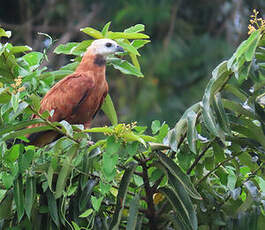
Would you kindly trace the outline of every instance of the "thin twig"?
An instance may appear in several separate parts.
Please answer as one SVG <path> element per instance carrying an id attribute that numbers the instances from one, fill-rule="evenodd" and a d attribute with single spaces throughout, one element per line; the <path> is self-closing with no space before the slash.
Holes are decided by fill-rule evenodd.
<path id="1" fill-rule="evenodd" d="M 190 168 L 187 170 L 187 174 L 190 174 L 191 172 L 198 163 L 200 160 L 205 154 L 210 147 L 211 146 L 210 143 L 209 143 L 198 156 L 194 161 Z"/>
<path id="2" fill-rule="evenodd" d="M 262 169 L 265 163 L 263 161 L 260 166 L 251 173 L 248 177 L 248 178 L 245 179 L 242 184 L 246 183 L 248 181 L 255 176 L 260 169 Z"/>
<path id="3" fill-rule="evenodd" d="M 221 166 L 233 159 L 242 153 L 242 152 L 239 153 L 231 157 L 226 159 L 223 161 L 218 163 L 215 168 L 211 170 L 203 177 L 197 182 L 196 182 L 195 186 L 199 186 L 197 185 L 199 184 L 204 180 L 216 170 Z"/>
<path id="4" fill-rule="evenodd" d="M 59 128 L 47 119 L 46 118 L 41 115 L 43 114 L 41 114 L 30 105 L 29 104 L 29 108 L 33 111 L 32 112 L 35 114 L 41 119 L 48 125 L 51 127 L 57 132 L 65 136 L 78 144 L 80 144 L 80 142 L 66 133 L 64 132 Z"/>

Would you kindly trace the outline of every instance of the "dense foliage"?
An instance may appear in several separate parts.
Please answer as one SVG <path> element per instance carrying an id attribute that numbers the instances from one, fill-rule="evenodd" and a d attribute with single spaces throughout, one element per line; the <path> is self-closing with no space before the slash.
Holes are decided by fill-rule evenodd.
<path id="1" fill-rule="evenodd" d="M 70 54 L 75 56 L 74 60 L 58 70 L 50 72 L 42 65 L 46 53 L 32 51 L 28 46 L 14 46 L 10 43 L 0 44 L 0 97 L 1 171 L 0 176 L 1 188 L 0 219 L 2 228 L 29 229 L 182 229 L 198 229 L 202 230 L 215 229 L 262 229 L 265 222 L 264 198 L 265 188 L 264 163 L 265 142 L 264 87 L 265 80 L 264 69 L 265 52 L 264 27 L 252 31 L 249 38 L 241 44 L 230 59 L 219 64 L 213 72 L 201 101 L 190 107 L 176 123 L 175 127 L 170 129 L 168 125 L 157 120 L 153 121 L 149 132 L 153 135 L 147 135 L 148 128 L 135 123 L 125 124 L 119 123 L 110 96 L 102 108 L 112 122 L 112 126 L 98 127 L 85 130 L 79 125 L 71 125 L 66 122 L 52 123 L 47 120 L 48 113 L 38 114 L 40 98 L 50 87 L 53 83 L 73 71 L 91 40 L 61 44 L 54 51 L 58 54 Z M 81 30 L 94 38 L 109 37 L 118 41 L 126 50 L 126 57 L 110 58 L 109 63 L 123 73 L 141 77 L 142 75 L 137 58 L 139 49 L 148 42 L 148 36 L 142 33 L 144 26 L 139 24 L 119 33 L 109 31 L 110 22 L 100 31 L 88 27 Z M 52 144 L 40 149 L 30 145 L 14 143 L 16 138 L 27 142 L 24 134 L 53 129 L 63 134 L 63 138 Z M 91 136 L 94 133 L 102 134 L 95 143 L 91 145 Z M 11 33 L 0 28 L 0 36 L 9 37 Z M 26 129 L 32 123 L 44 123 L 41 127 Z M 29 120 L 32 112 L 41 116 L 39 120 Z"/>
<path id="2" fill-rule="evenodd" d="M 120 31 L 132 25 L 142 23 L 146 25 L 147 34 L 151 37 L 152 44 L 146 45 L 141 51 L 140 61 L 145 79 L 127 78 L 110 68 L 108 74 L 112 96 L 121 122 L 130 122 L 136 119 L 140 124 L 150 126 L 153 119 L 164 120 L 171 126 L 180 118 L 187 108 L 199 100 L 202 96 L 212 70 L 222 61 L 231 56 L 233 51 L 247 36 L 248 16 L 253 8 L 265 9 L 265 1 L 261 0 L 145 0 L 117 0 L 113 1 L 105 0 L 14 0 L 10 1 L 2 1 L 0 9 L 0 25 L 14 33 L 10 39 L 13 44 L 20 45 L 26 44 L 36 51 L 40 51 L 47 46 L 47 39 L 37 32 L 47 33 L 53 37 L 55 43 L 46 51 L 50 62 L 43 64 L 50 69 L 57 69 L 69 62 L 69 56 L 63 55 L 55 55 L 52 50 L 59 45 L 74 41 L 81 41 L 86 39 L 85 34 L 78 31 L 81 27 L 90 26 L 100 30 L 108 21 L 112 21 L 112 31 Z M 98 119 L 94 121 L 97 126 L 104 124 L 102 117 L 98 115 Z"/>

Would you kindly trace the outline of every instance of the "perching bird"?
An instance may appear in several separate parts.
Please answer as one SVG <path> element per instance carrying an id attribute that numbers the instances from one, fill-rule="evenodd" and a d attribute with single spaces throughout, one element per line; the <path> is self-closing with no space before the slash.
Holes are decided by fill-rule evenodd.
<path id="1" fill-rule="evenodd" d="M 108 92 L 108 84 L 105 77 L 106 63 L 106 57 L 117 52 L 124 52 L 123 48 L 114 41 L 109 39 L 99 39 L 92 42 L 85 53 L 79 65 L 73 74 L 69 75 L 57 83 L 49 90 L 40 103 L 40 108 L 39 112 L 50 111 L 53 115 L 48 119 L 52 122 L 65 120 L 71 124 L 83 124 L 85 128 L 89 128 L 91 121 L 101 107 Z M 34 133 L 29 135 L 28 138 L 31 144 L 41 147 L 55 140 L 60 135 L 54 131 L 46 131 L 44 132 Z M 38 117 L 37 115 L 33 115 L 33 119 Z M 33 125 L 28 128 L 35 127 L 39 125 Z"/>

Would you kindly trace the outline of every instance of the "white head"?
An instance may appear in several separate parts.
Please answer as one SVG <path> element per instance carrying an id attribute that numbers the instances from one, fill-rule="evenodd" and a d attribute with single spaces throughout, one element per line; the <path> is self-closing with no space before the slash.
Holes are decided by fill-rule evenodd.
<path id="1" fill-rule="evenodd" d="M 90 50 L 94 53 L 93 54 L 99 55 L 106 56 L 110 54 L 113 54 L 117 52 L 124 52 L 123 48 L 120 46 L 114 41 L 110 39 L 96 39 L 98 40 L 93 41 L 89 47 L 88 50 Z"/>

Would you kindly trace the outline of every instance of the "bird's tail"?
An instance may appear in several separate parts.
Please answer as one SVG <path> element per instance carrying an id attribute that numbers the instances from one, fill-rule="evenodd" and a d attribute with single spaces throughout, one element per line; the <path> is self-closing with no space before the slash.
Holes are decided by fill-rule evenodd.
<path id="1" fill-rule="evenodd" d="M 58 133 L 54 131 L 43 131 L 41 132 L 33 133 L 26 137 L 28 138 L 29 142 L 25 142 L 25 141 L 18 139 L 11 139 L 6 141 L 6 144 L 8 149 L 12 147 L 13 145 L 22 143 L 25 145 L 34 145 L 38 147 L 42 147 L 55 141 L 62 137 L 63 135 Z"/>
<path id="2" fill-rule="evenodd" d="M 33 133 L 28 136 L 27 138 L 28 138 L 30 142 L 27 144 L 34 145 L 40 147 L 42 147 L 55 141 L 62 137 L 64 135 L 57 133 L 59 132 L 51 131 L 43 131 L 41 132 Z"/>

